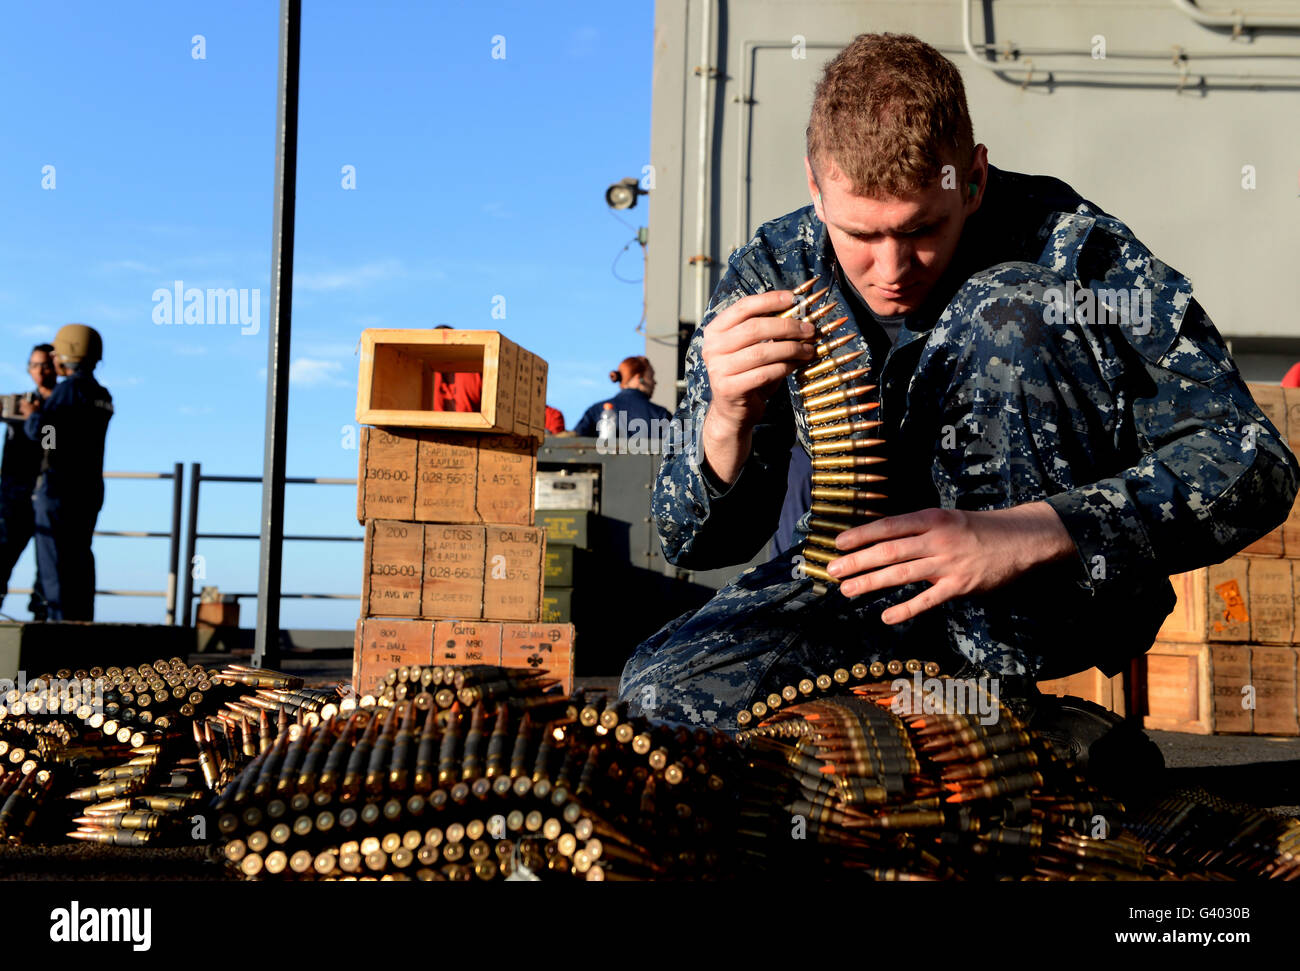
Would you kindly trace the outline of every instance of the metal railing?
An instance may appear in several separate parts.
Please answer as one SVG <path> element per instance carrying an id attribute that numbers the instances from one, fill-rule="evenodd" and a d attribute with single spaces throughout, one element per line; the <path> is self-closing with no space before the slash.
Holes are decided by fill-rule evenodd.
<path id="1" fill-rule="evenodd" d="M 173 472 L 104 471 L 103 479 L 173 480 L 172 518 L 171 531 L 132 530 L 110 530 L 96 529 L 93 535 L 139 538 L 166 538 L 170 540 L 167 582 L 165 590 L 95 589 L 96 596 L 147 597 L 163 597 L 165 602 L 165 623 L 173 626 L 176 622 L 176 596 L 180 549 L 183 464 L 178 462 L 173 465 Z M 8 594 L 32 594 L 32 588 L 10 587 Z"/>
<path id="2" fill-rule="evenodd" d="M 200 487 L 205 482 L 215 482 L 261 484 L 263 476 L 217 475 L 202 474 L 201 463 L 194 462 L 190 467 L 189 504 L 186 534 L 187 562 L 181 600 L 181 624 L 186 627 L 192 626 L 193 601 L 197 595 L 193 589 L 193 567 L 198 540 L 261 540 L 260 533 L 208 533 L 198 531 L 198 514 L 200 503 Z M 338 485 L 357 486 L 356 478 L 310 477 L 285 477 L 285 484 Z M 316 534 L 286 534 L 282 538 L 287 541 L 363 542 L 363 537 Z M 360 600 L 360 594 L 315 593 L 281 593 L 280 599 L 309 599 Z M 227 593 L 223 590 L 223 595 L 239 599 L 258 598 L 258 592 Z"/>

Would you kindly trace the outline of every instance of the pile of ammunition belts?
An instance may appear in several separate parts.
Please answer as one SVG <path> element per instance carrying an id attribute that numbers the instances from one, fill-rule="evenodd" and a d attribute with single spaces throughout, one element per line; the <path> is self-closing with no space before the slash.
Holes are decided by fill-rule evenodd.
<path id="1" fill-rule="evenodd" d="M 304 704 L 328 696 L 338 701 L 338 692 L 302 689 L 301 678 L 234 665 L 222 671 L 210 671 L 175 658 L 132 667 L 64 671 L 43 675 L 0 698 L 0 835 L 13 842 L 42 844 L 71 839 L 125 846 L 193 845 L 204 837 L 206 802 L 258 752 L 257 743 L 268 746 L 273 738 L 270 714 L 281 732 L 287 731 L 290 716 L 305 713 Z"/>
<path id="2" fill-rule="evenodd" d="M 625 706 L 597 694 L 565 695 L 538 671 L 483 666 L 394 668 L 377 695 L 357 699 L 341 686 L 309 689 L 291 675 L 233 665 L 214 672 L 173 659 L 132 668 L 57 673 L 58 682 L 99 681 L 103 694 L 78 698 L 52 692 L 48 676 L 0 698 L 0 836 L 42 845 L 74 838 L 124 846 L 191 846 L 209 839 L 211 856 L 242 878 L 402 880 L 581 879 L 697 879 L 779 873 L 798 876 L 856 875 L 875 880 L 991 879 L 1300 879 L 1300 822 L 1195 791 L 1174 793 L 1137 818 L 1095 790 L 1004 706 L 970 703 L 976 682 L 956 682 L 918 661 L 860 664 L 803 679 L 740 712 L 738 736 L 627 717 Z"/>
<path id="3" fill-rule="evenodd" d="M 737 736 L 750 767 L 741 780 L 741 854 L 750 865 L 802 873 L 855 872 L 875 880 L 1032 877 L 1064 879 L 1148 879 L 1171 875 L 1172 870 L 1147 854 L 1142 844 L 1119 830 L 1124 808 L 1096 792 L 995 699 L 981 708 L 997 717 L 961 714 L 973 705 L 944 705 L 945 691 L 921 697 L 910 680 L 873 682 L 873 677 L 926 673 L 936 687 L 953 683 L 935 676 L 938 666 L 913 660 L 844 669 L 793 685 L 740 715 L 745 728 Z"/>
<path id="4" fill-rule="evenodd" d="M 1165 797 L 1128 827 L 1151 853 L 1168 858 L 1183 873 L 1198 873 L 1226 879 L 1300 879 L 1300 819 L 1229 801 L 1198 788 L 1180 790 Z"/>
<path id="5" fill-rule="evenodd" d="M 626 719 L 624 705 L 566 697 L 550 682 L 529 669 L 419 666 L 392 670 L 380 695 L 313 726 L 291 726 L 213 804 L 225 859 L 249 878 L 484 880 L 564 876 L 590 880 L 708 877 L 727 869 L 719 848 L 730 828 L 720 822 L 734 804 L 723 780 L 738 770 L 735 745 L 723 734 Z"/>

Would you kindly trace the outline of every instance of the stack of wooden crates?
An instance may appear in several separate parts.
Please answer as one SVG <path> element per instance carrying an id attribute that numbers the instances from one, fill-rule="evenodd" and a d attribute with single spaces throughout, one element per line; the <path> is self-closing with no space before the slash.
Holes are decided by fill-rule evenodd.
<path id="1" fill-rule="evenodd" d="M 538 447 L 544 436 L 547 363 L 493 331 L 370 329 L 362 333 L 357 418 L 361 425 L 357 514 L 365 529 L 363 589 L 354 652 L 353 686 L 361 695 L 373 691 L 390 668 L 406 665 L 496 664 L 545 670 L 573 691 L 574 626 L 541 622 L 545 531 L 534 525 L 534 487 Z M 433 411 L 435 374 L 481 373 L 482 399 L 479 412 Z"/>
<path id="2" fill-rule="evenodd" d="M 1225 562 L 1171 577 L 1178 600 L 1151 650 L 1135 664 L 1126 685 L 1122 677 L 1107 678 L 1095 669 L 1067 678 L 1039 684 L 1044 692 L 1081 696 L 1123 714 L 1129 702 L 1136 700 L 1146 728 L 1205 734 L 1220 733 L 1294 736 L 1300 734 L 1300 693 L 1297 676 L 1300 646 L 1300 506 L 1297 502 L 1285 523 Z M 1250 384 L 1249 388 L 1261 410 L 1295 452 L 1300 452 L 1300 389 L 1284 389 L 1274 385 Z"/>

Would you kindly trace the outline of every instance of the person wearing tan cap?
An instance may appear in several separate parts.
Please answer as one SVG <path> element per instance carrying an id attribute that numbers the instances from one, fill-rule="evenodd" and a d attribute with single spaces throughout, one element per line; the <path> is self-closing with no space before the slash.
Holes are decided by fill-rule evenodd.
<path id="1" fill-rule="evenodd" d="M 83 324 L 67 324 L 55 336 L 53 357 L 56 371 L 63 379 L 47 399 L 40 403 L 22 402 L 20 408 L 26 419 L 23 431 L 42 448 L 41 465 L 33 496 L 36 525 L 36 553 L 49 620 L 94 620 L 95 565 L 91 546 L 95 524 L 103 502 L 103 455 L 107 427 L 113 413 L 112 395 L 94 378 L 93 371 L 103 355 L 102 339 L 96 330 Z"/>

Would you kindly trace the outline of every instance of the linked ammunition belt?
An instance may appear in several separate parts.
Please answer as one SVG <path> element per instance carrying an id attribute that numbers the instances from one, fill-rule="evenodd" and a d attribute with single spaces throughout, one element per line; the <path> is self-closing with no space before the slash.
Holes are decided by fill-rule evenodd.
<path id="1" fill-rule="evenodd" d="M 319 725 L 290 730 L 254 761 L 214 804 L 223 857 L 246 876 L 340 879 L 484 880 L 566 876 L 589 880 L 705 877 L 732 870 L 717 819 L 730 813 L 733 801 L 725 781 L 740 768 L 734 743 L 724 734 L 627 718 L 625 704 L 566 696 L 530 669 L 416 667 L 394 669 L 380 692 Z"/>
<path id="2" fill-rule="evenodd" d="M 47 843 L 65 838 L 124 846 L 193 846 L 196 839 L 207 839 L 201 824 L 208 800 L 292 722 L 310 723 L 332 715 L 341 699 L 338 689 L 306 689 L 300 677 L 233 664 L 218 672 L 174 658 L 137 666 L 65 670 L 43 675 L 0 697 L 0 835 L 12 842 Z"/>
<path id="3" fill-rule="evenodd" d="M 812 309 L 830 293 L 828 286 L 795 303 L 782 317 L 797 317 L 814 323 L 815 360 L 796 374 L 802 384 L 796 406 L 805 414 L 811 441 L 811 520 L 797 562 L 802 573 L 819 581 L 817 589 L 824 591 L 838 583 L 824 567 L 839 555 L 834 540 L 838 534 L 880 514 L 870 504 L 888 497 L 875 490 L 875 484 L 885 481 L 885 475 L 863 471 L 886 460 L 883 456 L 870 453 L 885 442 L 882 438 L 853 436 L 879 427 L 882 422 L 864 417 L 879 408 L 879 400 L 862 400 L 878 386 L 858 382 L 868 376 L 868 367 L 851 367 L 862 355 L 862 351 L 835 352 L 852 340 L 852 334 L 834 334 L 849 318 L 844 316 L 819 324 L 837 305 L 834 300 Z M 794 289 L 796 297 L 809 292 L 819 278 L 815 277 Z"/>
<path id="4" fill-rule="evenodd" d="M 737 736 L 629 717 L 625 706 L 594 692 L 565 697 L 555 682 L 530 669 L 420 666 L 393 669 L 375 695 L 357 698 L 343 687 L 310 688 L 292 675 L 232 665 L 216 672 L 173 659 L 133 668 L 57 672 L 0 697 L 0 834 L 11 841 L 44 844 L 71 838 L 128 847 L 209 844 L 214 857 L 242 878 L 436 880 L 561 878 L 593 880 L 690 879 L 781 873 L 815 878 L 850 873 L 869 879 L 1300 879 L 1300 821 L 1193 790 L 1174 792 L 1137 817 L 1089 784 L 1009 710 L 920 660 L 862 663 L 802 678 L 739 712 Z M 53 681 L 88 680 L 107 686 L 94 703 L 50 691 Z"/>

